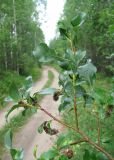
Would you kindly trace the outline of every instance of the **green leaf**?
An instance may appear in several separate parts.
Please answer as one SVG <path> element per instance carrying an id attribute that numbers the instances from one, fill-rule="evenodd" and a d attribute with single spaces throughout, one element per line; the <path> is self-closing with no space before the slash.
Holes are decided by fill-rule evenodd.
<path id="1" fill-rule="evenodd" d="M 84 65 L 79 67 L 77 71 L 78 71 L 80 77 L 83 78 L 89 82 L 89 84 L 92 84 L 93 79 L 95 74 L 97 70 L 95 66 L 90 62 L 88 62 Z"/>
<path id="2" fill-rule="evenodd" d="M 71 69 L 70 65 L 68 61 L 60 61 L 59 64 L 60 67 L 65 70 L 70 70 Z"/>
<path id="3" fill-rule="evenodd" d="M 84 107 L 91 107 L 94 101 L 94 100 L 93 96 L 89 95 L 90 94 L 86 94 L 82 97 L 84 97 L 84 101 L 85 101 Z"/>
<path id="4" fill-rule="evenodd" d="M 72 27 L 80 26 L 84 23 L 86 15 L 87 14 L 83 12 L 73 18 L 71 21 L 71 24 L 74 26 Z"/>
<path id="5" fill-rule="evenodd" d="M 59 76 L 59 85 L 65 86 L 64 85 L 64 84 L 68 79 L 68 75 L 65 71 L 64 73 L 60 73 Z"/>
<path id="6" fill-rule="evenodd" d="M 84 51 L 78 50 L 75 55 L 75 61 L 78 67 L 79 64 L 83 59 L 86 55 L 86 51 Z"/>
<path id="7" fill-rule="evenodd" d="M 26 116 L 26 114 L 28 110 L 29 109 L 24 109 L 22 112 L 22 116 Z"/>
<path id="8" fill-rule="evenodd" d="M 24 153 L 23 149 L 18 150 L 16 149 L 11 149 L 10 152 L 11 155 L 13 160 L 24 160 Z"/>
<path id="9" fill-rule="evenodd" d="M 40 132 L 40 134 L 43 133 L 44 128 L 42 127 L 44 127 L 44 123 L 40 125 L 37 130 L 39 134 Z"/>
<path id="10" fill-rule="evenodd" d="M 59 112 L 60 112 L 66 109 L 67 108 L 72 106 L 71 103 L 71 98 L 66 97 L 62 97 L 63 101 L 60 105 L 59 108 Z"/>
<path id="11" fill-rule="evenodd" d="M 7 149 L 11 149 L 12 147 L 12 132 L 10 128 L 5 135 L 4 142 L 5 140 L 5 146 Z"/>
<path id="12" fill-rule="evenodd" d="M 9 110 L 5 116 L 6 119 L 6 121 L 8 117 L 11 112 L 17 108 L 21 107 L 17 104 L 15 105 Z"/>
<path id="13" fill-rule="evenodd" d="M 43 153 L 40 158 L 42 159 L 49 160 L 53 159 L 57 156 L 59 155 L 57 150 L 56 149 L 52 149 L 48 151 Z"/>
<path id="14" fill-rule="evenodd" d="M 28 76 L 25 80 L 24 85 L 25 89 L 28 90 L 31 86 L 32 88 L 33 81 L 32 80 L 32 76 Z"/>
<path id="15" fill-rule="evenodd" d="M 37 155 L 38 147 L 37 144 L 34 148 L 33 153 L 33 157 L 34 155 L 35 160 L 37 160 Z"/>
<path id="16" fill-rule="evenodd" d="M 59 147 L 63 146 L 66 139 L 66 134 L 63 134 L 59 135 L 59 136 L 56 143 L 58 147 Z"/>
<path id="17" fill-rule="evenodd" d="M 76 97 L 80 97 L 85 95 L 86 94 L 86 90 L 81 86 L 80 85 L 76 86 Z"/>
<path id="18" fill-rule="evenodd" d="M 49 46 L 48 48 L 47 44 L 43 43 L 40 43 L 38 46 L 38 52 L 39 50 L 38 54 L 43 55 L 45 55 L 49 50 Z"/>
<path id="19" fill-rule="evenodd" d="M 73 94 L 73 90 L 74 92 L 73 86 L 71 81 L 67 81 L 64 86 L 65 91 L 68 95 L 69 93 L 69 96 L 72 96 Z"/>
<path id="20" fill-rule="evenodd" d="M 58 90 L 54 88 L 44 88 L 46 89 L 42 89 L 42 90 L 38 92 L 38 94 L 45 95 L 53 94 Z"/>
<path id="21" fill-rule="evenodd" d="M 9 94 L 12 99 L 17 102 L 22 99 L 21 98 L 21 97 L 18 90 L 16 85 L 14 84 L 16 83 L 12 83 L 12 84 L 9 89 Z"/>
<path id="22" fill-rule="evenodd" d="M 37 113 L 37 108 L 32 107 L 31 110 L 32 113 Z"/>
<path id="23" fill-rule="evenodd" d="M 59 29 L 61 36 L 69 37 L 68 36 L 67 30 L 63 28 L 59 28 Z"/>
<path id="24" fill-rule="evenodd" d="M 63 21 L 59 21 L 58 24 L 59 31 L 61 35 L 61 36 L 69 38 L 67 37 L 69 37 L 68 32 L 68 30 L 67 30 L 65 25 Z"/>

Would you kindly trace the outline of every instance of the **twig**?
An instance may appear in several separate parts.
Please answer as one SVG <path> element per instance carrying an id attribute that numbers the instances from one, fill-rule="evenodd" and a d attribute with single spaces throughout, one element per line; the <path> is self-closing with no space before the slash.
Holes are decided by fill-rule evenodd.
<path id="1" fill-rule="evenodd" d="M 73 75 L 73 81 L 74 95 L 74 109 L 75 117 L 76 125 L 76 129 L 79 130 L 78 119 L 77 109 L 76 98 L 76 92 L 75 87 L 76 89 L 75 84 L 75 75 Z"/>
<path id="2" fill-rule="evenodd" d="M 78 140 L 69 144 L 69 145 L 73 146 L 71 145 L 76 145 L 80 143 L 87 142 L 87 140 L 81 139 L 79 140 Z"/>
<path id="3" fill-rule="evenodd" d="M 76 126 L 77 130 L 79 130 L 78 119 L 77 109 L 76 100 L 76 96 L 74 96 L 74 110 L 75 116 Z"/>
<path id="4" fill-rule="evenodd" d="M 66 127 L 71 129 L 78 133 L 82 136 L 83 140 L 87 142 L 93 146 L 98 150 L 105 154 L 108 159 L 109 157 L 109 160 L 114 160 L 114 158 L 106 151 L 105 150 L 105 149 L 101 147 L 97 144 L 92 141 L 89 137 L 85 135 L 86 134 L 81 131 L 82 130 L 77 130 L 77 129 L 73 127 L 68 125 L 68 124 L 65 123 L 53 116 L 53 115 L 43 108 L 38 104 L 40 110 L 44 112 L 54 120 Z"/>

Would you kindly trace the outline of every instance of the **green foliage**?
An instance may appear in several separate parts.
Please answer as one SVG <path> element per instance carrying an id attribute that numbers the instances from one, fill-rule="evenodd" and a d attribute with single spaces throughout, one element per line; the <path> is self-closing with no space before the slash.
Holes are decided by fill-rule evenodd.
<path id="1" fill-rule="evenodd" d="M 11 129 L 9 129 L 6 134 L 5 137 L 5 145 L 9 150 L 13 160 L 23 160 L 24 154 L 23 153 L 23 149 L 17 150 L 18 149 L 13 149 L 12 142 L 12 133 Z"/>
<path id="2" fill-rule="evenodd" d="M 14 105 L 7 113 L 5 117 L 6 117 L 6 121 L 8 117 L 11 112 L 16 109 L 20 107 L 19 106 L 18 104 L 16 105 Z"/>
<path id="3" fill-rule="evenodd" d="M 35 160 L 37 160 L 37 151 L 38 149 L 37 144 L 34 148 L 33 153 L 33 157 L 34 155 Z"/>
<path id="4" fill-rule="evenodd" d="M 90 83 L 91 85 L 94 75 L 95 77 L 95 74 L 97 70 L 95 66 L 90 62 L 86 62 L 88 63 L 84 65 L 79 67 L 77 71 L 78 71 L 80 77 L 83 78 L 85 79 L 83 80 L 87 80 L 89 84 Z"/>
<path id="5" fill-rule="evenodd" d="M 18 82 L 20 87 L 21 76 L 27 76 L 32 75 L 35 81 L 39 72 L 39 69 L 36 69 L 41 65 L 38 61 L 33 55 L 33 53 L 36 49 L 38 44 L 44 41 L 44 37 L 42 31 L 39 26 L 38 17 L 38 13 L 36 9 L 36 1 L 28 0 L 29 1 L 23 0 L 18 1 L 14 0 L 9 3 L 9 2 L 3 0 L 1 1 L 0 10 L 0 45 L 0 75 L 1 73 L 0 80 L 0 107 L 2 106 L 3 108 L 3 100 L 8 94 L 10 84 L 7 84 L 12 82 L 12 76 L 15 77 L 15 80 L 17 84 Z"/>
<path id="6" fill-rule="evenodd" d="M 75 17 L 71 20 L 71 24 L 75 27 L 76 26 L 81 26 L 85 20 L 84 21 L 86 14 L 87 13 L 81 13 Z"/>
<path id="7" fill-rule="evenodd" d="M 38 128 L 38 133 L 41 133 L 39 134 L 43 133 L 43 128 L 44 124 L 41 124 Z"/>
<path id="8" fill-rule="evenodd" d="M 9 93 L 11 97 L 14 101 L 19 101 L 21 98 L 18 90 L 16 85 L 13 83 L 12 84 L 9 89 Z"/>
<path id="9" fill-rule="evenodd" d="M 43 153 L 40 158 L 42 160 L 49 160 L 54 158 L 59 155 L 58 154 L 58 153 L 56 149 L 52 149 L 48 151 Z"/>
<path id="10" fill-rule="evenodd" d="M 3 73 L 2 71 L 1 75 L 0 84 L 0 108 L 3 108 L 5 105 L 4 99 L 8 96 L 9 96 L 9 89 L 12 83 L 17 84 L 17 86 L 19 89 L 22 85 L 25 78 L 26 77 L 21 76 L 14 72 L 15 73 L 11 72 L 5 72 Z"/>
<path id="11" fill-rule="evenodd" d="M 54 94 L 55 93 L 56 89 L 54 88 L 46 88 L 42 90 L 37 93 L 43 95 Z"/>
<path id="12" fill-rule="evenodd" d="M 23 160 L 24 156 L 23 149 L 18 149 L 20 150 L 15 149 L 11 149 L 10 152 L 11 155 L 13 160 Z"/>
<path id="13" fill-rule="evenodd" d="M 9 130 L 8 130 L 5 136 L 5 145 L 7 149 L 11 149 L 12 147 L 12 133 L 11 129 Z"/>
<path id="14" fill-rule="evenodd" d="M 47 46 L 48 45 L 44 43 L 40 43 L 37 48 L 35 52 L 34 51 L 34 56 L 39 59 L 37 60 L 41 63 L 47 63 L 53 61 L 53 56 L 55 53 L 54 54 L 55 51 Z"/>
<path id="15" fill-rule="evenodd" d="M 0 129 L 0 138 L 1 136 L 0 143 L 0 155 L 2 156 L 5 150 L 4 147 L 4 139 L 5 135 L 7 132 L 8 130 L 9 132 L 9 128 L 11 128 L 13 133 L 17 132 L 20 128 L 26 124 L 28 120 L 34 113 L 30 110 L 26 110 L 26 114 L 24 116 L 22 111 L 22 113 L 21 113 L 17 116 L 11 119 L 10 122 L 7 123 L 4 128 L 3 127 L 1 131 Z M 44 88 L 46 87 L 46 88 L 50 86 L 53 80 L 54 76 L 52 72 L 50 70 L 48 73 L 48 80 L 45 85 Z M 39 101 L 44 97 L 42 96 L 40 96 L 39 99 Z M 7 117 L 7 114 L 6 115 Z"/>
<path id="16" fill-rule="evenodd" d="M 76 0 L 76 1 L 71 0 L 69 1 L 67 0 L 64 7 L 64 13 L 62 19 L 62 23 L 59 22 L 58 27 L 59 28 L 60 28 L 60 24 L 62 24 L 61 26 L 62 30 L 63 28 L 62 35 L 64 34 L 65 37 L 70 38 L 72 39 L 74 44 L 76 44 L 76 48 L 84 50 L 88 51 L 87 52 L 87 56 L 91 58 L 94 63 L 97 67 L 99 71 L 108 75 L 113 75 L 114 71 L 114 65 L 113 60 L 114 62 L 114 57 L 110 58 L 110 59 L 106 57 L 110 57 L 113 53 L 114 49 L 113 42 L 114 44 L 113 32 L 114 34 L 114 26 L 113 22 L 114 16 L 114 4 L 113 0 L 103 2 L 105 1 L 89 0 L 84 0 L 80 1 Z M 65 49 L 67 49 L 68 44 L 67 41 L 62 42 L 61 37 L 57 37 L 59 38 L 55 39 L 50 43 L 51 47 L 55 48 L 58 54 L 62 56 Z M 69 35 L 69 29 L 71 29 L 72 28 L 71 23 L 74 27 L 73 32 L 73 36 Z"/>
<path id="17" fill-rule="evenodd" d="M 77 159 L 82 160 L 90 160 L 94 159 L 97 160 L 104 159 L 108 159 L 113 160 L 113 147 L 114 129 L 109 127 L 113 122 L 114 111 L 113 98 L 113 89 L 109 92 L 105 89 L 100 88 L 95 85 L 95 81 L 97 69 L 92 63 L 90 59 L 86 56 L 86 52 L 82 46 L 79 41 L 79 37 L 87 23 L 85 20 L 86 16 L 88 18 L 86 14 L 76 10 L 77 14 L 74 16 L 75 13 L 72 12 L 71 18 L 66 25 L 63 20 L 57 24 L 62 37 L 68 44 L 68 46 L 64 53 L 59 58 L 53 50 L 44 43 L 40 43 L 34 55 L 39 58 L 39 62 L 47 62 L 52 61 L 55 56 L 61 69 L 61 72 L 59 76 L 59 81 L 60 89 L 51 88 L 47 88 L 37 92 L 32 96 L 29 94 L 25 97 L 23 96 L 21 100 L 18 101 L 17 95 L 16 98 L 13 94 L 17 89 L 13 89 L 12 93 L 12 98 L 17 99 L 17 103 L 26 110 L 41 110 L 53 119 L 63 125 L 63 126 L 68 128 L 68 131 L 59 136 L 56 143 L 54 147 L 40 156 L 39 160 L 49 160 L 53 159 L 58 160 L 66 160 L 70 159 L 73 160 Z M 56 102 L 61 96 L 61 103 L 59 107 L 59 112 L 63 113 L 64 122 L 60 120 L 55 117 L 44 108 L 39 105 L 39 95 L 46 95 L 48 94 L 53 94 L 53 98 Z M 38 129 L 39 133 L 45 132 L 50 135 L 54 135 L 58 133 L 58 130 L 51 128 L 51 121 L 44 121 Z M 101 19 L 98 17 L 98 25 L 104 24 L 105 15 L 104 12 L 99 11 L 102 18 Z M 91 11 L 93 4 L 101 4 L 99 1 L 88 1 L 90 6 L 87 8 L 88 13 Z M 81 2 L 77 1 L 72 4 L 79 3 L 76 7 L 82 3 L 84 5 L 84 1 Z M 93 37 L 92 42 L 96 42 L 96 37 Z M 34 150 L 34 156 L 37 160 L 36 152 Z M 97 25 L 94 23 L 95 28 L 96 30 Z M 49 57 L 52 53 L 53 58 Z M 104 52 L 101 56 L 105 56 Z M 15 151 L 13 155 L 15 157 Z M 102 46 L 101 40 L 100 45 Z M 101 10 L 103 8 L 100 6 Z M 17 150 L 19 153 L 20 156 L 20 152 Z M 67 0 L 67 4 L 69 4 Z M 97 12 L 95 16 L 96 18 Z M 82 48 L 81 50 L 78 48 Z M 11 109 L 9 112 L 11 113 Z M 94 3 L 91 5 L 92 2 Z M 74 17 L 73 19 L 72 14 Z"/>

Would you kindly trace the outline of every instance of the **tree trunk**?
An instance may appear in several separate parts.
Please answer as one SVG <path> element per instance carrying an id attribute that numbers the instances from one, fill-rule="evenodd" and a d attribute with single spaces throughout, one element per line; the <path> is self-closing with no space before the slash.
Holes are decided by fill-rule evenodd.
<path id="1" fill-rule="evenodd" d="M 16 13 L 15 4 L 15 0 L 13 0 L 13 10 L 14 24 L 14 32 L 13 30 L 16 42 L 17 45 L 17 31 L 16 18 Z M 19 58 L 18 49 L 16 52 L 16 70 L 19 75 Z"/>
<path id="2" fill-rule="evenodd" d="M 4 43 L 4 55 L 5 59 L 4 61 L 6 72 L 8 68 L 8 65 L 7 56 L 6 47 Z"/>

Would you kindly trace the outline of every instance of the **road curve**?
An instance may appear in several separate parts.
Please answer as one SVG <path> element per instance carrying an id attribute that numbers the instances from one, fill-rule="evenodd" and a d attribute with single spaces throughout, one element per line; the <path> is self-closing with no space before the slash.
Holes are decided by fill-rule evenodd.
<path id="1" fill-rule="evenodd" d="M 38 156 L 40 156 L 43 152 L 48 150 L 53 144 L 56 138 L 56 136 L 50 136 L 45 133 L 41 134 L 40 135 L 37 131 L 38 126 L 40 126 L 40 124 L 47 120 L 50 120 L 51 118 L 41 111 L 37 111 L 39 112 L 35 114 L 31 117 L 26 125 L 22 127 L 20 131 L 15 135 L 14 140 L 14 146 L 17 148 L 23 148 L 25 152 L 24 153 L 24 160 L 33 160 L 33 150 L 35 145 L 38 145 Z M 58 108 L 59 102 L 55 102 L 53 99 L 52 94 L 51 96 L 49 95 L 50 96 L 45 96 L 43 100 L 40 103 L 41 106 L 50 112 L 55 116 L 59 117 Z M 52 71 L 54 75 L 54 79 L 51 86 L 52 87 L 58 88 L 58 72 L 54 69 L 50 67 L 48 69 Z M 61 127 L 57 123 L 53 121 L 52 123 L 53 127 L 58 129 L 61 130 Z M 2 160 L 10 160 L 9 156 L 7 155 L 5 155 Z M 36 88 L 38 87 L 36 84 Z M 44 78 L 46 78 L 45 76 Z"/>
<path id="2" fill-rule="evenodd" d="M 46 83 L 48 79 L 48 72 L 50 69 L 50 67 L 43 67 L 43 70 L 41 79 L 35 83 L 33 85 L 31 89 L 31 94 L 32 94 L 39 90 L 43 88 L 43 87 Z M 11 101 L 10 103 L 8 103 L 7 107 L 6 107 L 2 110 L 0 112 L 0 130 L 4 125 L 5 127 L 6 121 L 5 116 L 7 112 L 9 109 L 10 108 L 14 105 L 13 104 Z M 9 115 L 8 121 L 9 120 L 10 122 L 10 119 L 19 114 L 22 110 L 22 108 L 20 108 L 15 110 Z"/>

